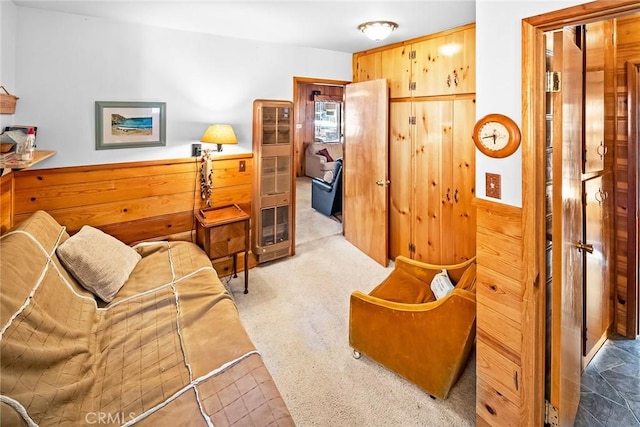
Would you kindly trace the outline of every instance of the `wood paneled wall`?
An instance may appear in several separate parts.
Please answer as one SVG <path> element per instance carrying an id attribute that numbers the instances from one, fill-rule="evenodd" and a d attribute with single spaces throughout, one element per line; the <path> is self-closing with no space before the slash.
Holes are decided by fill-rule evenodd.
<path id="1" fill-rule="evenodd" d="M 10 228 L 13 223 L 12 214 L 13 216 L 13 173 L 9 172 L 0 178 L 0 235 L 5 233 Z"/>
<path id="2" fill-rule="evenodd" d="M 640 19 L 636 15 L 623 18 L 616 19 L 616 37 L 617 41 L 616 52 L 616 77 L 617 81 L 615 166 L 616 186 L 615 190 L 616 214 L 616 294 L 615 304 L 617 332 L 625 336 L 628 332 L 629 320 L 627 313 L 629 308 L 634 308 L 635 304 L 627 300 L 628 284 L 630 280 L 637 280 L 637 272 L 629 271 L 633 264 L 628 262 L 629 244 L 633 244 L 632 240 L 628 234 L 630 206 L 630 180 L 638 178 L 630 175 L 631 171 L 628 163 L 629 145 L 628 90 L 626 65 L 628 61 L 640 63 Z"/>
<path id="3" fill-rule="evenodd" d="M 526 393 L 531 387 L 532 375 L 527 359 L 533 338 L 522 332 L 527 329 L 528 306 L 525 297 L 525 290 L 523 258 L 524 247 L 522 231 L 522 209 L 476 198 L 477 214 L 477 353 L 476 365 L 477 385 L 476 410 L 478 425 L 523 425 L 526 418 L 522 411 L 525 406 Z"/>
<path id="4" fill-rule="evenodd" d="M 13 197 L 12 225 L 21 222 L 37 210 L 46 210 L 72 234 L 86 224 L 100 229 L 129 244 L 138 241 L 163 238 L 191 240 L 195 225 L 193 211 L 207 205 L 201 198 L 199 172 L 201 163 L 197 158 L 167 160 L 19 171 L 11 172 L 12 180 L 2 177 L 2 206 L 3 232 L 6 220 L 5 199 Z M 236 155 L 217 155 L 212 162 L 213 174 L 212 206 L 221 206 L 236 203 L 251 213 L 252 153 Z M 13 191 L 9 190 L 4 181 L 13 182 Z M 239 165 L 244 161 L 244 171 Z"/>

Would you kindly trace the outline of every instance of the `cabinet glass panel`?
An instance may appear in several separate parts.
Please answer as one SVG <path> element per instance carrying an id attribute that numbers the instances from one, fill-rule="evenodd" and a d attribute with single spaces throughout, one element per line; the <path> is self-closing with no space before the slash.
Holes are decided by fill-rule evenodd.
<path id="1" fill-rule="evenodd" d="M 283 242 L 289 239 L 288 229 L 289 231 L 289 206 L 286 205 L 276 208 L 276 242 Z"/>
<path id="2" fill-rule="evenodd" d="M 289 144 L 290 138 L 290 117 L 291 111 L 289 108 L 267 107 L 262 107 L 262 139 L 263 145 Z"/>
<path id="3" fill-rule="evenodd" d="M 290 156 L 274 156 L 272 157 L 263 157 L 262 161 L 261 192 L 261 196 L 265 196 L 290 192 L 290 184 L 291 180 L 290 167 Z"/>
<path id="4" fill-rule="evenodd" d="M 261 233 L 260 240 L 262 246 L 266 246 L 271 245 L 275 243 L 274 235 L 275 223 L 275 208 L 266 208 L 261 210 Z"/>
<path id="5" fill-rule="evenodd" d="M 261 210 L 261 221 L 260 240 L 262 246 L 267 246 L 282 242 L 289 240 L 289 206 L 287 205 L 265 208 Z"/>

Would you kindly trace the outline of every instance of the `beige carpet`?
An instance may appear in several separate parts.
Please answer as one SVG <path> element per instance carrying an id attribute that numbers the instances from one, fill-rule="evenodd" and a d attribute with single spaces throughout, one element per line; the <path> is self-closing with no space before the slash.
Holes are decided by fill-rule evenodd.
<path id="1" fill-rule="evenodd" d="M 349 293 L 357 289 L 368 292 L 392 270 L 392 264 L 385 269 L 362 253 L 343 238 L 341 224 L 312 210 L 308 204 L 309 179 L 298 179 L 297 241 L 296 256 L 258 266 L 249 272 L 249 295 L 243 295 L 243 274 L 229 283 L 234 294 L 242 320 L 276 382 L 298 426 L 472 426 L 475 419 L 475 366 L 473 358 L 447 400 L 433 400 L 417 387 L 365 357 L 353 359 L 348 342 Z"/>

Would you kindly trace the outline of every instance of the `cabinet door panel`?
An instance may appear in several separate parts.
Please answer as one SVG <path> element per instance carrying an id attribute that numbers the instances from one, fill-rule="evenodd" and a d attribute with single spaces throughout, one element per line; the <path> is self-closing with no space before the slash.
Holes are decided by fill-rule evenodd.
<path id="1" fill-rule="evenodd" d="M 475 256 L 476 240 L 476 210 L 472 203 L 475 192 L 475 146 L 472 139 L 475 113 L 475 99 L 463 99 L 454 101 L 453 118 L 452 170 L 453 174 L 453 185 L 454 191 L 452 208 L 451 227 L 448 234 L 454 245 L 451 262 L 458 263 Z"/>
<path id="2" fill-rule="evenodd" d="M 413 188 L 413 133 L 408 120 L 412 114 L 412 102 L 391 102 L 390 107 L 390 133 L 389 142 L 390 150 L 389 165 L 390 187 L 389 222 L 389 253 L 391 260 L 400 255 L 411 257 L 409 246 L 412 238 L 411 228 L 413 212 L 412 208 Z"/>
<path id="3" fill-rule="evenodd" d="M 442 263 L 442 245 L 449 239 L 448 235 L 443 240 L 443 222 L 446 212 L 442 196 L 452 201 L 453 194 L 450 185 L 447 193 L 447 184 L 443 175 L 443 159 L 447 156 L 445 152 L 451 144 L 451 134 L 452 110 L 450 101 L 443 101 L 431 102 L 427 101 L 414 104 L 416 120 L 415 153 L 416 157 L 415 166 L 415 213 L 414 242 L 416 249 L 414 258 L 421 261 L 433 263 Z"/>
<path id="4" fill-rule="evenodd" d="M 409 86 L 411 79 L 411 72 L 412 62 L 409 58 L 411 48 L 410 44 L 382 51 L 382 75 L 387 78 L 390 89 L 390 98 L 408 97 L 412 95 Z"/>

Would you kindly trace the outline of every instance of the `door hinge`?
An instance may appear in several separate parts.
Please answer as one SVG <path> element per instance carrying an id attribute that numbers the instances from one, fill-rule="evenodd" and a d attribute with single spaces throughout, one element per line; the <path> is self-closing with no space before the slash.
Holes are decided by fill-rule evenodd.
<path id="1" fill-rule="evenodd" d="M 545 423 L 553 427 L 559 427 L 559 421 L 558 410 L 555 406 L 551 405 L 549 401 L 545 399 Z"/>
<path id="2" fill-rule="evenodd" d="M 410 116 L 409 119 L 409 124 L 411 125 L 415 125 L 416 123 L 416 117 L 414 116 Z"/>
<path id="3" fill-rule="evenodd" d="M 409 243 L 408 248 L 409 248 L 409 252 L 411 253 L 415 253 L 416 249 L 415 244 L 411 243 Z"/>
<path id="4" fill-rule="evenodd" d="M 413 50 L 409 52 L 409 59 L 412 60 L 416 58 L 416 52 L 417 51 Z"/>
<path id="5" fill-rule="evenodd" d="M 548 71 L 550 72 L 546 72 L 546 93 L 553 92 L 561 92 L 561 76 L 562 78 L 561 72 L 554 72 Z"/>
<path id="6" fill-rule="evenodd" d="M 416 89 L 416 82 L 409 82 L 409 90 L 411 91 L 415 91 Z"/>

